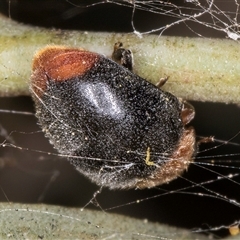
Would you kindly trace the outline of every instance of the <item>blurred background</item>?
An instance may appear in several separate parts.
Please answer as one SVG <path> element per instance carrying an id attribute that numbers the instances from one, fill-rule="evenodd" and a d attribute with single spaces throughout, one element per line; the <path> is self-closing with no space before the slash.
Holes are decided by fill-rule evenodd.
<path id="1" fill-rule="evenodd" d="M 207 229 L 212 227 L 230 224 L 240 219 L 240 207 L 230 203 L 230 198 L 240 202 L 240 177 L 233 178 L 235 182 L 226 179 L 215 181 L 219 176 L 238 173 L 240 168 L 239 156 L 232 156 L 239 153 L 240 136 L 238 136 L 232 140 L 236 145 L 229 143 L 198 155 L 199 157 L 210 156 L 206 159 L 195 160 L 201 162 L 214 159 L 216 164 L 211 166 L 193 164 L 183 176 L 169 184 L 145 190 L 111 191 L 104 189 L 97 197 L 98 204 L 108 212 L 114 212 L 152 221 L 160 222 L 193 230 L 197 228 Z M 0 113 L 0 143 L 6 140 L 18 147 L 0 147 L 0 201 L 31 203 L 41 202 L 58 205 L 83 207 L 90 201 L 95 191 L 99 188 L 81 175 L 64 159 L 52 154 L 48 156 L 45 152 L 57 153 L 48 142 L 39 128 L 35 117 L 30 115 L 8 113 Z M 135 9 L 134 15 L 132 6 L 125 1 L 114 1 L 121 4 L 107 3 L 103 1 L 33 0 L 2 0 L 0 4 L 0 12 L 17 21 L 42 27 L 62 29 L 75 29 L 91 31 L 131 32 L 135 29 L 140 32 L 153 31 L 155 35 L 161 33 L 166 26 L 183 18 L 184 14 L 192 14 L 205 11 L 188 1 L 171 1 L 171 6 L 167 0 L 163 6 L 157 0 L 155 5 L 139 5 L 141 9 Z M 240 110 L 238 106 L 230 104 L 191 102 L 196 111 L 196 117 L 191 124 L 196 130 L 198 136 L 214 136 L 218 139 L 226 141 L 239 132 L 240 128 Z M 217 29 L 223 28 L 222 20 L 232 25 L 230 20 L 238 17 L 235 1 L 222 1 L 214 6 L 214 10 L 218 9 L 218 21 L 211 19 L 209 14 L 204 14 L 200 19 L 203 24 L 199 24 L 196 20 L 177 24 L 163 32 L 163 35 L 171 35 L 193 37 L 205 37 L 226 38 L 226 32 Z M 23 96 L 12 98 L 0 98 L 0 109 L 34 112 L 34 107 L 31 98 Z M 199 152 L 220 144 L 218 143 L 207 143 L 200 146 Z M 217 193 L 227 197 L 223 200 L 218 197 L 200 197 L 199 193 L 213 195 Z M 211 233 L 217 238 L 228 234 L 227 229 Z M 175 190 L 192 185 L 196 186 L 190 190 L 177 192 Z M 204 186 L 207 190 L 196 185 L 210 180 L 214 182 Z M 89 204 L 87 208 L 101 209 L 95 204 Z M 206 10 L 209 6 L 207 1 L 200 1 Z M 135 203 L 139 199 L 145 199 L 140 204 Z M 216 27 L 209 28 L 210 23 Z M 212 231 L 206 230 L 207 235 Z M 89 7 L 85 4 L 94 4 Z M 223 154 L 222 158 L 216 157 Z M 137 5 L 140 1 L 135 1 Z"/>

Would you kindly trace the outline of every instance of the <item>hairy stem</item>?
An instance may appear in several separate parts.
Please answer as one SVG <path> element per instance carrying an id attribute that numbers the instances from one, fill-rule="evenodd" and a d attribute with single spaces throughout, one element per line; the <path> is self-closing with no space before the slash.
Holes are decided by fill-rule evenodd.
<path id="1" fill-rule="evenodd" d="M 135 73 L 148 80 L 154 83 L 158 82 L 160 78 L 168 76 L 170 77 L 168 81 L 163 88 L 179 97 L 192 100 L 234 103 L 240 103 L 240 86 L 239 82 L 240 74 L 240 61 L 238 61 L 238 54 L 239 44 L 237 41 L 227 40 L 195 38 L 167 37 L 159 37 L 155 35 L 151 35 L 140 37 L 134 34 L 126 34 L 70 31 L 47 29 L 23 25 L 1 16 L 0 21 L 0 84 L 0 96 L 7 96 L 28 95 L 28 81 L 31 71 L 32 58 L 36 51 L 47 45 L 66 45 L 74 47 L 79 47 L 106 55 L 111 56 L 113 48 L 115 42 L 120 41 L 124 44 L 124 47 L 131 49 L 134 55 L 134 69 Z"/>
<path id="2" fill-rule="evenodd" d="M 208 236 L 201 235 L 192 233 L 182 229 L 136 219 L 115 214 L 108 215 L 104 212 L 89 210 L 80 211 L 82 209 L 72 208 L 67 208 L 55 206 L 38 204 L 36 205 L 16 204 L 0 203 L 0 225 L 1 229 L 0 234 L 1 239 L 23 239 L 36 239 L 90 239 L 94 240 L 101 239 L 156 239 L 154 238 L 166 239 L 171 238 L 178 239 L 195 240 L 193 239 L 205 240 L 209 239 Z"/>

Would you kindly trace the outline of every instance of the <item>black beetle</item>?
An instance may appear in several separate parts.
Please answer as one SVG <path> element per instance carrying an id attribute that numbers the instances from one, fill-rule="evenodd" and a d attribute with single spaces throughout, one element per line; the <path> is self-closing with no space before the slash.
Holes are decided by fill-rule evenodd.
<path id="1" fill-rule="evenodd" d="M 59 46 L 48 46 L 39 52 L 35 57 L 33 63 L 33 70 L 30 84 L 30 88 L 36 107 L 36 114 L 43 131 L 57 150 L 62 154 L 66 155 L 72 164 L 83 174 L 100 186 L 106 186 L 112 189 L 139 188 L 151 187 L 168 182 L 180 175 L 189 165 L 195 152 L 196 145 L 194 129 L 184 127 L 194 116 L 194 109 L 185 102 L 171 94 L 162 90 L 113 61 L 99 54 L 87 51 L 83 49 L 77 49 Z"/>

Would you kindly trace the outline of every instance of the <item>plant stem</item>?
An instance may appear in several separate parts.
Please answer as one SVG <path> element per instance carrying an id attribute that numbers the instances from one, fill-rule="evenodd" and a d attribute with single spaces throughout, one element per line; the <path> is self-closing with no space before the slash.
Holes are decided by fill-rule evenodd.
<path id="1" fill-rule="evenodd" d="M 124 44 L 124 47 L 132 50 L 134 57 L 134 72 L 144 78 L 155 84 L 163 77 L 170 76 L 168 82 L 164 85 L 163 89 L 185 99 L 192 100 L 233 103 L 240 103 L 240 62 L 238 59 L 240 45 L 237 41 L 229 40 L 195 38 L 167 37 L 152 35 L 140 37 L 134 34 L 103 33 L 101 32 L 86 32 L 46 29 L 23 25 L 1 16 L 0 21 L 0 79 L 1 83 L 0 88 L 0 96 L 7 96 L 28 95 L 28 79 L 30 79 L 32 59 L 36 51 L 47 45 L 65 45 L 84 48 L 90 51 L 98 52 L 107 56 L 111 56 L 115 42 L 120 41 Z"/>

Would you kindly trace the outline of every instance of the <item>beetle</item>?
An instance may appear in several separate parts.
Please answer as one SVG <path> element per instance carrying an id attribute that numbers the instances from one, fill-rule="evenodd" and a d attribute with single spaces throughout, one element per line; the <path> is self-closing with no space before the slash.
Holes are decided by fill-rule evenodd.
<path id="1" fill-rule="evenodd" d="M 36 54 L 34 58 L 30 83 L 30 90 L 35 103 L 36 115 L 44 133 L 49 139 L 51 144 L 62 154 L 66 155 L 69 161 L 75 166 L 77 170 L 97 184 L 111 189 L 150 188 L 170 181 L 176 178 L 188 168 L 196 151 L 196 140 L 194 128 L 186 126 L 194 117 L 195 112 L 192 106 L 186 102 L 152 84 L 134 73 L 125 67 L 102 55 L 79 48 L 73 48 L 62 46 L 47 46 Z M 122 45 L 119 45 L 122 53 Z"/>

